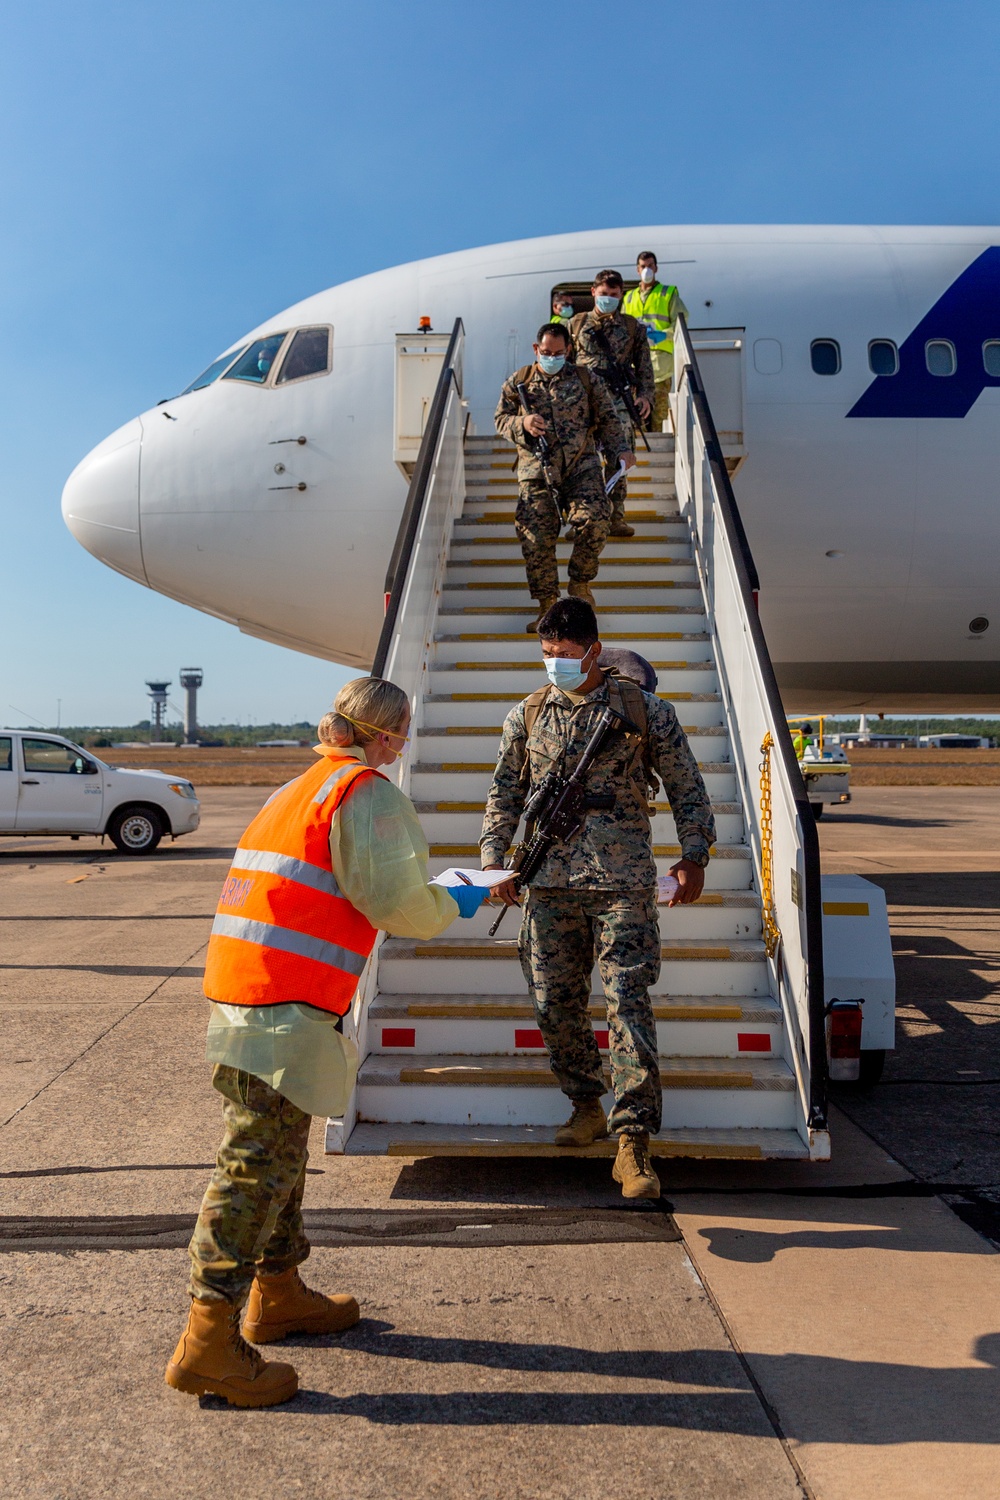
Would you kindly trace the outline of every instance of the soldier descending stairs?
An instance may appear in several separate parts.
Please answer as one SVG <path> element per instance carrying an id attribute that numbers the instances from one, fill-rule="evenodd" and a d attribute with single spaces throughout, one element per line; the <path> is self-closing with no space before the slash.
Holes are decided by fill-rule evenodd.
<path id="1" fill-rule="evenodd" d="M 660 909 L 661 974 L 652 991 L 663 1096 L 663 1126 L 650 1143 L 653 1156 L 808 1158 L 809 1150 L 796 1128 L 795 1077 L 784 1057 L 782 1012 L 772 992 L 761 929 L 762 917 L 702 597 L 686 524 L 675 503 L 672 437 L 651 433 L 651 450 L 632 472 L 626 517 L 635 536 L 608 541 L 593 590 L 603 642 L 637 651 L 654 662 L 660 695 L 675 705 L 712 800 L 717 835 L 703 896 L 695 905 Z M 490 939 L 491 910 L 483 907 L 460 934 L 421 944 L 388 938 L 378 952 L 377 988 L 366 1015 L 368 1055 L 358 1076 L 357 1121 L 346 1142 L 348 1152 L 408 1155 L 615 1155 L 615 1141 L 601 1139 L 586 1147 L 559 1147 L 553 1137 L 568 1112 L 535 1021 L 512 933 Z M 456 864 L 477 864 L 483 812 L 505 714 L 543 681 L 539 645 L 524 629 L 532 612 L 519 547 L 512 530 L 517 492 L 509 445 L 497 438 L 466 439 L 466 503 L 454 529 L 432 643 L 410 787 L 431 846 L 431 872 Z M 651 824 L 657 872 L 663 875 L 681 854 L 670 808 L 660 800 Z M 596 978 L 589 1009 L 599 1050 L 607 1055 L 608 1027 L 602 988 Z M 561 541 L 557 550 L 563 578 L 570 547 Z"/>

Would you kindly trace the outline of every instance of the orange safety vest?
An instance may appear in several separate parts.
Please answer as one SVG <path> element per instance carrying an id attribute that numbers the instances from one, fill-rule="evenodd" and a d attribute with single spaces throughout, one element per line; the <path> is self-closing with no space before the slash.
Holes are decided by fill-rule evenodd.
<path id="1" fill-rule="evenodd" d="M 223 1004 L 260 1005 L 300 1002 L 341 1015 L 347 1013 L 378 931 L 340 891 L 332 869 L 329 836 L 335 814 L 357 780 L 380 773 L 333 748 L 324 748 L 318 763 L 274 793 L 244 832 L 222 891 L 207 952 L 204 988 L 207 998 Z"/>

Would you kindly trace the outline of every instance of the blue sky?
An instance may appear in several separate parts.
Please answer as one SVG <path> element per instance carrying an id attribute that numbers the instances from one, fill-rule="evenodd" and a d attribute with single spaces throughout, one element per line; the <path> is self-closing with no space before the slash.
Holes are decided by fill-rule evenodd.
<path id="1" fill-rule="evenodd" d="M 169 7 L 138 0 L 39 0 L 34 6 L 6 6 L 0 68 L 0 327 L 7 356 L 0 401 L 2 584 L 8 646 L 0 663 L 0 722 L 53 721 L 61 698 L 63 723 L 131 722 L 145 715 L 144 679 L 194 660 L 205 668 L 204 720 L 315 719 L 349 673 L 257 641 L 116 576 L 82 551 L 61 524 L 61 485 L 76 461 L 110 430 L 184 384 L 240 332 L 298 298 L 352 276 L 429 254 L 530 235 L 649 222 L 651 183 L 667 181 L 675 222 L 995 223 L 1000 218 L 994 112 L 1000 12 L 994 0 L 841 0 L 652 0 L 649 4 L 511 0 L 489 6 L 470 0 L 346 4 L 339 0 L 173 0 Z"/>

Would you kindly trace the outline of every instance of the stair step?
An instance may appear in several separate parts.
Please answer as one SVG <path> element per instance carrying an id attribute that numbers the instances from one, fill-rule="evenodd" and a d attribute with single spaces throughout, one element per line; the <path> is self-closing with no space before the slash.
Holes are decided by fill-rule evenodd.
<path id="1" fill-rule="evenodd" d="M 485 803 L 473 800 L 467 803 L 420 803 L 417 808 L 426 835 L 432 846 L 451 841 L 475 843 L 481 835 Z M 725 803 L 714 807 L 717 841 L 715 849 L 742 843 L 745 836 L 745 824 L 742 806 L 738 803 Z M 651 822 L 653 842 L 673 845 L 678 839 L 674 818 L 668 804 L 659 804 Z"/>
<path id="2" fill-rule="evenodd" d="M 407 1157 L 484 1157 L 549 1156 L 612 1158 L 617 1150 L 617 1140 L 609 1139 L 585 1148 L 556 1147 L 553 1140 L 556 1127 L 408 1124 L 383 1124 L 365 1122 L 357 1124 L 347 1144 L 347 1154 Z M 699 1129 L 673 1129 L 650 1139 L 650 1151 L 655 1157 L 723 1160 L 808 1159 L 809 1152 L 795 1130 L 705 1128 Z"/>
<path id="3" fill-rule="evenodd" d="M 534 660 L 523 662 L 468 662 L 435 664 L 430 667 L 428 686 L 431 695 L 447 695 L 456 693 L 509 691 L 515 695 L 515 702 L 546 683 L 540 652 L 537 647 Z M 657 671 L 657 692 L 669 701 L 685 702 L 691 693 L 703 696 L 717 694 L 718 678 L 713 661 L 668 661 L 660 659 L 651 663 Z"/>
<path id="4" fill-rule="evenodd" d="M 380 950 L 379 991 L 392 994 L 465 993 L 471 990 L 485 994 L 510 993 L 523 979 L 515 938 L 503 939 L 438 939 L 426 944 L 399 939 L 387 939 Z M 662 971 L 650 992 L 689 996 L 700 994 L 766 994 L 770 992 L 764 945 L 759 939 L 749 938 L 721 942 L 701 939 L 671 939 L 661 942 Z M 593 986 L 600 989 L 600 980 L 595 970 Z"/>
<path id="5" fill-rule="evenodd" d="M 364 1062 L 358 1076 L 358 1118 L 375 1121 L 417 1121 L 440 1124 L 559 1125 L 569 1114 L 568 1103 L 549 1067 L 547 1055 L 506 1057 L 476 1056 L 372 1054 Z M 788 1128 L 794 1123 L 795 1075 L 781 1058 L 727 1059 L 674 1057 L 660 1059 L 665 1129 L 701 1127 Z M 610 1091 L 603 1102 L 610 1108 Z"/>
<path id="6" fill-rule="evenodd" d="M 490 996 L 428 996 L 429 1004 L 423 1006 L 412 996 L 379 995 L 369 1007 L 369 1041 L 373 1051 L 395 1055 L 428 1054 L 506 1056 L 540 1054 L 546 1051 L 529 996 L 497 996 L 500 1005 L 489 1005 Z M 685 1002 L 673 997 L 654 997 L 653 1008 L 657 1023 L 658 1053 L 663 1057 L 706 1057 L 738 1059 L 748 1056 L 780 1056 L 782 1044 L 782 1017 L 776 1002 L 768 996 L 727 1004 L 724 996 L 711 1003 L 701 997 Z M 603 997 L 594 997 L 589 1012 L 599 1048 L 607 1052 L 609 1041 L 608 1017 Z"/>
<path id="7" fill-rule="evenodd" d="M 641 603 L 659 604 L 676 603 L 696 608 L 703 608 L 700 592 L 695 582 L 672 578 L 609 580 L 598 578 L 589 584 L 594 595 L 599 615 L 609 608 L 614 611 Z M 515 606 L 526 612 L 529 619 L 533 619 L 538 606 L 529 595 L 526 580 L 522 577 L 511 581 L 487 580 L 447 580 L 441 596 L 443 609 L 466 606 L 494 607 Z M 565 578 L 560 584 L 565 589 Z"/>
<path id="8" fill-rule="evenodd" d="M 455 726 L 474 727 L 482 720 L 484 704 L 501 705 L 495 711 L 503 718 L 506 712 L 522 699 L 523 693 L 431 694 L 424 698 L 424 723 L 427 728 Z M 700 694 L 676 692 L 662 697 L 678 706 L 678 715 L 687 723 L 693 725 L 722 727 L 721 699 L 715 694 Z"/>
<path id="9" fill-rule="evenodd" d="M 476 799 L 484 801 L 491 784 L 494 767 L 494 761 L 455 761 L 438 764 L 417 761 L 411 766 L 410 795 L 416 800 L 431 800 L 451 794 L 469 801 Z M 699 766 L 707 790 L 714 803 L 731 802 L 735 800 L 735 769 L 727 763 L 702 762 Z"/>

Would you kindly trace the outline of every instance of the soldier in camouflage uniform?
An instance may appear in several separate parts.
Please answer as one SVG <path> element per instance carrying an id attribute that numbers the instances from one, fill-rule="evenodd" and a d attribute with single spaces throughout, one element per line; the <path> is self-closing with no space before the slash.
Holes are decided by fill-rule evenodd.
<path id="1" fill-rule="evenodd" d="M 538 603 L 536 619 L 527 627 L 530 631 L 559 595 L 556 545 L 564 513 L 574 526 L 574 544 L 568 567 L 569 593 L 594 602 L 588 584 L 596 577 L 611 518 L 611 504 L 604 491 L 595 437 L 616 468 L 621 459 L 633 465 L 634 457 L 606 388 L 567 362 L 568 334 L 562 325 L 546 324 L 539 330 L 535 364 L 518 371 L 504 384 L 494 419 L 497 432 L 517 445 L 520 495 L 514 523 L 524 556 L 529 590 Z M 559 505 L 554 501 L 533 441 L 543 436 L 549 444 L 548 477 L 559 493 Z M 516 388 L 523 382 L 531 414 L 524 414 Z"/>
<path id="2" fill-rule="evenodd" d="M 595 305 L 593 312 L 576 314 L 570 324 L 574 360 L 578 365 L 589 369 L 599 376 L 608 369 L 608 358 L 600 340 L 606 340 L 614 359 L 633 391 L 636 406 L 644 422 L 649 417 L 655 393 L 653 368 L 645 328 L 637 319 L 619 310 L 625 287 L 619 272 L 609 269 L 598 273 L 592 289 Z M 625 522 L 626 479 L 624 475 L 611 492 L 612 518 L 609 534 L 615 537 L 634 536 L 634 530 Z M 634 448 L 635 437 L 632 420 L 621 397 L 612 393 L 617 414 L 625 430 L 629 446 Z M 611 455 L 606 453 L 606 460 L 610 464 Z"/>
<path id="3" fill-rule="evenodd" d="M 533 994 L 538 1024 L 550 1053 L 552 1069 L 574 1106 L 571 1120 L 555 1134 L 556 1144 L 585 1146 L 613 1131 L 620 1136 L 614 1174 L 627 1197 L 657 1197 L 661 1187 L 649 1159 L 649 1137 L 661 1128 L 661 1095 L 655 1023 L 648 991 L 660 972 L 660 943 L 647 790 L 647 767 L 661 778 L 675 821 L 683 857 L 672 867 L 680 886 L 671 904 L 687 904 L 700 896 L 715 830 L 706 788 L 672 706 L 636 687 L 646 713 L 645 748 L 620 733 L 612 735 L 592 765 L 586 783 L 587 798 L 606 805 L 588 811 L 584 828 L 567 842 L 556 844 L 528 891 L 518 940 L 522 967 Z M 560 600 L 539 623 L 539 635 L 549 677 L 567 684 L 550 688 L 527 735 L 524 701 L 505 720 L 497 765 L 487 801 L 481 841 L 483 867 L 501 868 L 528 796 L 551 768 L 572 772 L 605 706 L 622 692 L 596 664 L 601 651 L 594 612 L 581 600 Z M 606 996 L 614 1108 L 606 1121 L 600 1102 L 606 1083 L 588 1010 L 595 953 Z M 510 903 L 517 899 L 511 884 L 500 891 Z"/>

